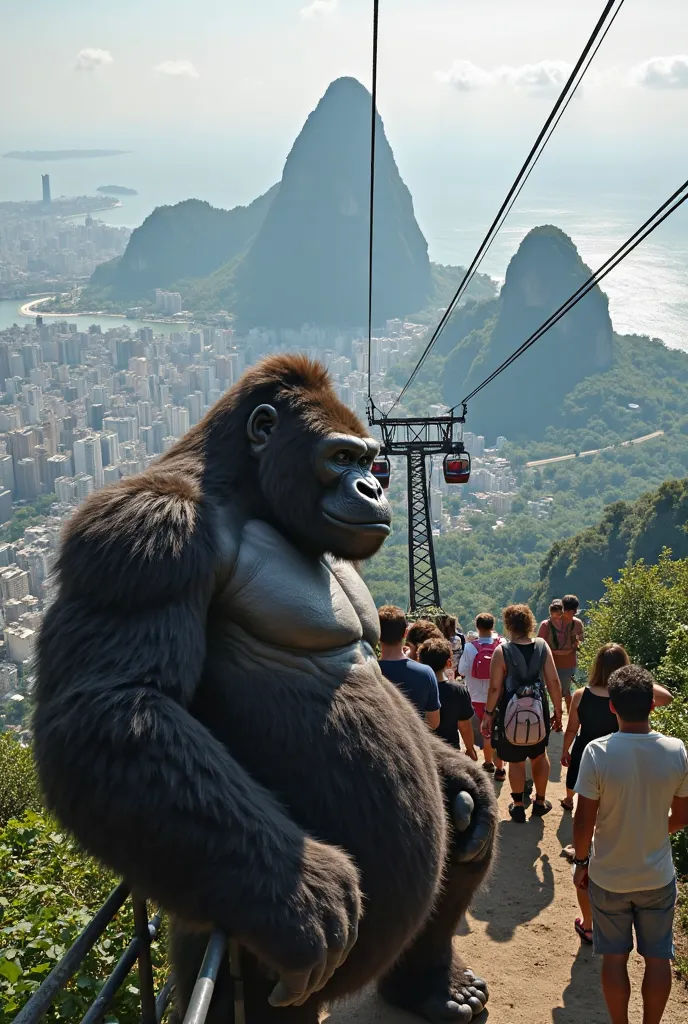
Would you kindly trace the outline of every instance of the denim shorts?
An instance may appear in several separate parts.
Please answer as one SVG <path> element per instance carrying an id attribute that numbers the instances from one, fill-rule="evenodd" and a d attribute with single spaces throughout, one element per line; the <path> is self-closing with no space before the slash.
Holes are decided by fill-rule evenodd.
<path id="1" fill-rule="evenodd" d="M 556 671 L 558 675 L 562 689 L 563 696 L 570 695 L 572 686 L 577 668 L 561 668 Z"/>
<path id="2" fill-rule="evenodd" d="M 638 953 L 643 957 L 670 960 L 674 959 L 673 928 L 674 915 L 677 896 L 676 880 L 661 888 L 627 893 L 615 893 L 598 886 L 589 880 L 589 893 L 593 915 L 593 952 L 600 955 L 625 955 L 633 950 L 633 930 L 636 937 Z"/>

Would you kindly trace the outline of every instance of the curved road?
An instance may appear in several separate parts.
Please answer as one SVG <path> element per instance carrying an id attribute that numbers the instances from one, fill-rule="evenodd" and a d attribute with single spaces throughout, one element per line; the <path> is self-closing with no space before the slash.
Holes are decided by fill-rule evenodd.
<path id="1" fill-rule="evenodd" d="M 538 467 L 593 455 L 606 451 L 613 450 L 618 447 L 622 447 L 642 443 L 663 435 L 664 430 L 659 430 L 652 433 L 614 445 L 607 446 L 601 449 L 585 451 L 578 454 L 574 453 L 562 456 L 533 461 L 526 463 L 526 468 Z"/>

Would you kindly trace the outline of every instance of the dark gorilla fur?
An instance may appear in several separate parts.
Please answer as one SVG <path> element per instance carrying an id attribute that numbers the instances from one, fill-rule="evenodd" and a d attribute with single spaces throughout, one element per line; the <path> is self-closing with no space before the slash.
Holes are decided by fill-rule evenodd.
<path id="1" fill-rule="evenodd" d="M 321 505 L 343 494 L 344 482 L 323 484 L 315 453 L 330 434 L 346 435 L 355 454 L 375 448 L 359 420 L 336 398 L 324 368 L 301 357 L 277 355 L 252 368 L 187 435 L 145 472 L 94 494 L 80 507 L 67 527 L 58 563 L 59 596 L 47 611 L 40 639 L 34 747 L 47 802 L 90 852 L 173 915 L 172 951 L 180 1005 L 188 1000 L 210 927 L 217 926 L 242 943 L 248 1024 L 270 1019 L 316 1022 L 320 1006 L 377 979 L 384 997 L 433 1019 L 469 1020 L 487 999 L 484 984 L 465 974 L 452 945 L 452 933 L 490 865 L 497 813 L 490 781 L 465 756 L 435 739 L 403 696 L 381 676 L 373 652 L 378 626 L 375 607 L 352 563 L 377 551 L 382 539 L 360 540 L 335 539 Z M 386 516 L 383 494 L 363 462 L 355 464 L 348 498 Z M 225 1024 L 232 1019 L 229 978 L 223 968 L 209 1020 Z M 469 827 L 460 833 L 451 821 L 454 797 L 467 792 L 476 807 Z M 258 442 L 246 429 L 254 409 L 265 404 L 276 412 Z M 283 984 L 272 998 L 283 1006 L 274 1010 L 267 999 L 279 977 Z M 311 995 L 301 1006 L 293 993 Z"/>

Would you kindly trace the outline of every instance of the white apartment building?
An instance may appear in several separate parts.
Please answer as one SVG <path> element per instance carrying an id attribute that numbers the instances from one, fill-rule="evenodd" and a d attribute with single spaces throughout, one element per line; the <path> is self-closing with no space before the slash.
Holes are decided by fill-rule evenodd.
<path id="1" fill-rule="evenodd" d="M 90 475 L 93 479 L 96 488 L 101 488 L 103 484 L 103 468 L 101 442 L 99 434 L 74 441 L 73 448 L 75 475 Z"/>

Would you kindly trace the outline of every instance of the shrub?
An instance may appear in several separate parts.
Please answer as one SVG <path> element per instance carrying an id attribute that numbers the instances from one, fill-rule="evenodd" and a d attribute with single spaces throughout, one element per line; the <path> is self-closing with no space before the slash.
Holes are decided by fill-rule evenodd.
<path id="1" fill-rule="evenodd" d="M 0 736 L 0 828 L 4 827 L 10 818 L 20 817 L 26 810 L 39 810 L 41 803 L 37 777 L 32 754 L 29 749 L 21 746 L 10 732 L 2 732 Z"/>
<path id="2" fill-rule="evenodd" d="M 0 876 L 3 880 L 0 901 L 0 1024 L 8 1024 L 66 951 L 117 883 L 117 879 L 80 851 L 74 841 L 58 829 L 48 816 L 28 810 L 21 820 L 11 820 L 0 833 Z M 134 935 L 132 904 L 127 901 L 89 954 L 70 984 L 58 994 L 45 1021 L 79 1021 Z M 105 1018 L 106 1024 L 127 1024 L 140 1018 L 138 978 L 134 968 Z M 163 943 L 155 942 L 152 948 L 157 990 L 162 984 L 167 970 Z"/>

